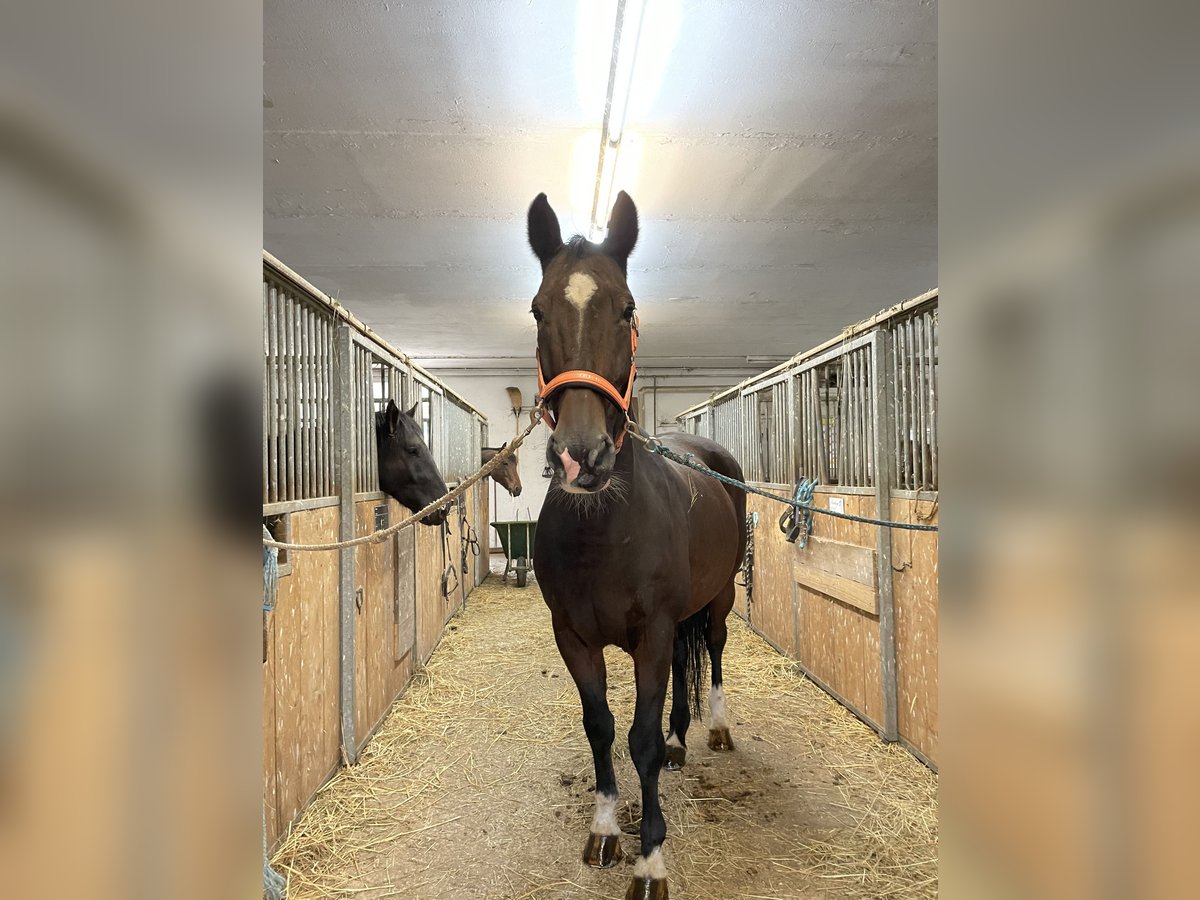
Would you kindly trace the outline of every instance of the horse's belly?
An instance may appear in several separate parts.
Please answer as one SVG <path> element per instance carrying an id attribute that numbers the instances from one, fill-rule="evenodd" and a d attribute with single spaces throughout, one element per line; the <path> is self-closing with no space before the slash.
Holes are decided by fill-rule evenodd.
<path id="1" fill-rule="evenodd" d="M 735 570 L 737 560 L 740 524 L 730 496 L 720 484 L 710 479 L 692 482 L 692 496 L 689 514 L 689 554 L 691 566 L 691 608 L 698 609 L 712 600 L 729 581 Z"/>

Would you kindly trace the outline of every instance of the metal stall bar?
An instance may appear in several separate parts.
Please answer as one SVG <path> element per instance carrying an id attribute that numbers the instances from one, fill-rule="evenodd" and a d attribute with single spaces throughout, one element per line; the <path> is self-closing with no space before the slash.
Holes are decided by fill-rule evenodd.
<path id="1" fill-rule="evenodd" d="M 367 444 L 369 473 L 368 482 L 372 490 L 378 490 L 378 445 L 374 426 L 375 416 L 374 382 L 375 360 L 369 353 L 366 359 L 368 368 L 368 387 L 364 412 L 363 431 Z"/>
<path id="2" fill-rule="evenodd" d="M 286 294 L 281 294 L 280 323 L 279 339 L 280 343 L 281 403 L 281 419 L 280 424 L 282 445 L 280 450 L 282 469 L 280 500 L 293 500 L 293 477 L 291 464 L 293 453 L 290 441 L 291 433 L 289 414 L 291 400 L 290 377 L 291 358 L 290 345 L 290 314 L 291 304 Z"/>
<path id="3" fill-rule="evenodd" d="M 315 476 L 315 453 L 314 426 L 310 412 L 312 393 L 312 312 L 306 305 L 301 305 L 302 325 L 301 386 L 300 398 L 301 408 L 298 425 L 301 430 L 303 450 L 304 499 L 316 497 Z"/>
<path id="4" fill-rule="evenodd" d="M 269 417 L 269 429 L 267 433 L 266 446 L 269 459 L 269 482 L 266 488 L 264 503 L 276 502 L 279 498 L 279 380 L 277 325 L 278 313 L 278 301 L 277 290 L 274 285 L 264 282 L 266 298 L 268 324 L 266 337 L 267 349 L 268 392 L 265 398 Z"/>
<path id="5" fill-rule="evenodd" d="M 334 378 L 336 471 L 335 476 L 339 500 L 339 540 L 346 541 L 354 538 L 354 441 L 354 347 L 349 326 L 341 323 L 336 330 Z M 352 764 L 357 760 L 355 677 L 355 547 L 344 547 L 339 551 L 340 673 L 339 687 L 342 751 L 347 763 Z"/>
<path id="6" fill-rule="evenodd" d="M 263 381 L 262 385 L 263 399 L 263 413 L 262 417 L 263 435 L 262 460 L 262 487 L 264 504 L 270 501 L 270 463 L 269 440 L 270 380 L 270 370 L 271 362 L 269 348 L 269 304 L 268 300 L 269 288 L 264 281 L 263 286 Z"/>
<path id="7" fill-rule="evenodd" d="M 330 365 L 329 342 L 329 325 L 324 316 L 318 316 L 317 321 L 317 352 L 321 361 L 317 371 L 317 432 L 319 436 L 317 443 L 317 467 L 320 473 L 320 496 L 327 498 L 332 491 L 332 480 L 329 474 L 330 453 L 329 448 L 329 383 Z"/>
<path id="8" fill-rule="evenodd" d="M 876 556 L 879 599 L 879 632 L 883 717 L 881 737 L 888 741 L 898 741 L 898 689 L 895 635 L 895 612 L 892 573 L 891 530 L 886 528 L 876 528 Z M 890 519 L 890 473 L 893 469 L 887 459 L 892 443 L 889 437 L 893 430 L 889 418 L 893 407 L 890 395 L 896 385 L 878 374 L 891 372 L 889 332 L 886 328 L 873 331 L 870 353 L 872 370 L 876 375 L 872 383 L 872 403 L 876 481 L 876 518 Z"/>
<path id="9" fill-rule="evenodd" d="M 903 387 L 910 410 L 908 442 L 908 458 L 912 479 L 912 487 L 917 490 L 920 486 L 920 481 L 918 457 L 919 453 L 919 431 L 917 402 L 920 397 L 916 381 L 917 375 L 916 350 L 914 337 L 915 331 L 911 317 L 903 323 L 906 334 L 906 381 Z"/>
<path id="10" fill-rule="evenodd" d="M 938 434 L 938 399 L 937 395 L 938 353 L 938 340 L 936 315 L 933 309 L 928 314 L 930 341 L 931 367 L 931 376 L 929 390 L 929 399 L 931 411 L 931 428 L 930 437 L 933 481 L 933 488 L 939 487 Z"/>
<path id="11" fill-rule="evenodd" d="M 913 487 L 911 467 L 911 441 L 912 427 L 910 397 L 907 389 L 908 375 L 908 360 L 910 355 L 908 337 L 903 322 L 897 322 L 895 331 L 897 342 L 895 346 L 898 379 L 895 386 L 895 392 L 901 408 L 900 456 L 901 476 L 901 484 L 906 489 Z"/>

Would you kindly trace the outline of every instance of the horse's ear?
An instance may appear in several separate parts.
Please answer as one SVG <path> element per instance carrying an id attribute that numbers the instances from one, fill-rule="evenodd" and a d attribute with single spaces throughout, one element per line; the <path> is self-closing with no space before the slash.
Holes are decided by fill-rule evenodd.
<path id="1" fill-rule="evenodd" d="M 420 404 L 419 400 L 414 403 L 413 407 L 404 414 L 410 418 L 415 419 L 418 408 Z"/>
<path id="2" fill-rule="evenodd" d="M 561 249 L 563 244 L 558 218 L 548 202 L 546 194 L 541 192 L 534 200 L 529 209 L 528 216 L 528 238 L 531 248 L 540 261 L 543 272 L 554 257 Z"/>
<path id="3" fill-rule="evenodd" d="M 389 434 L 394 434 L 399 424 L 400 415 L 400 411 L 394 400 L 389 399 L 387 407 L 383 415 L 383 422 Z"/>
<path id="4" fill-rule="evenodd" d="M 636 208 L 632 200 L 626 192 L 620 191 L 615 202 L 609 219 L 607 236 L 601 248 L 604 253 L 614 259 L 621 266 L 622 271 L 626 271 L 626 263 L 636 244 L 638 236 L 638 220 Z"/>

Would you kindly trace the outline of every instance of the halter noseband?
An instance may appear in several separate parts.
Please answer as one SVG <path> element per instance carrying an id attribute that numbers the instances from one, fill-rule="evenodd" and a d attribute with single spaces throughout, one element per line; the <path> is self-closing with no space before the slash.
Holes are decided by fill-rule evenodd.
<path id="1" fill-rule="evenodd" d="M 585 387 L 597 391 L 621 410 L 624 420 L 621 430 L 614 440 L 615 451 L 619 452 L 630 423 L 629 409 L 636 372 L 636 353 L 638 338 L 638 320 L 635 315 L 631 327 L 631 360 L 627 386 L 623 395 L 612 382 L 595 372 L 579 369 L 562 372 L 547 382 L 543 374 L 539 349 L 536 353 L 539 397 L 545 405 L 544 417 L 552 431 L 557 427 L 557 420 L 547 401 L 552 395 L 569 386 Z"/>

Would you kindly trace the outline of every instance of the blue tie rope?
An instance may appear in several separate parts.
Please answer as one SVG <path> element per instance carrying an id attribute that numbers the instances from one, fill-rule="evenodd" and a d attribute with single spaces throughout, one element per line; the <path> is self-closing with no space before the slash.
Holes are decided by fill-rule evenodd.
<path id="1" fill-rule="evenodd" d="M 812 532 L 812 508 L 812 503 L 814 490 L 818 483 L 814 480 L 801 479 L 796 486 L 793 497 L 793 506 L 787 511 L 783 513 L 779 521 L 779 526 L 789 543 L 795 543 L 799 537 L 799 548 L 804 549 Z"/>

